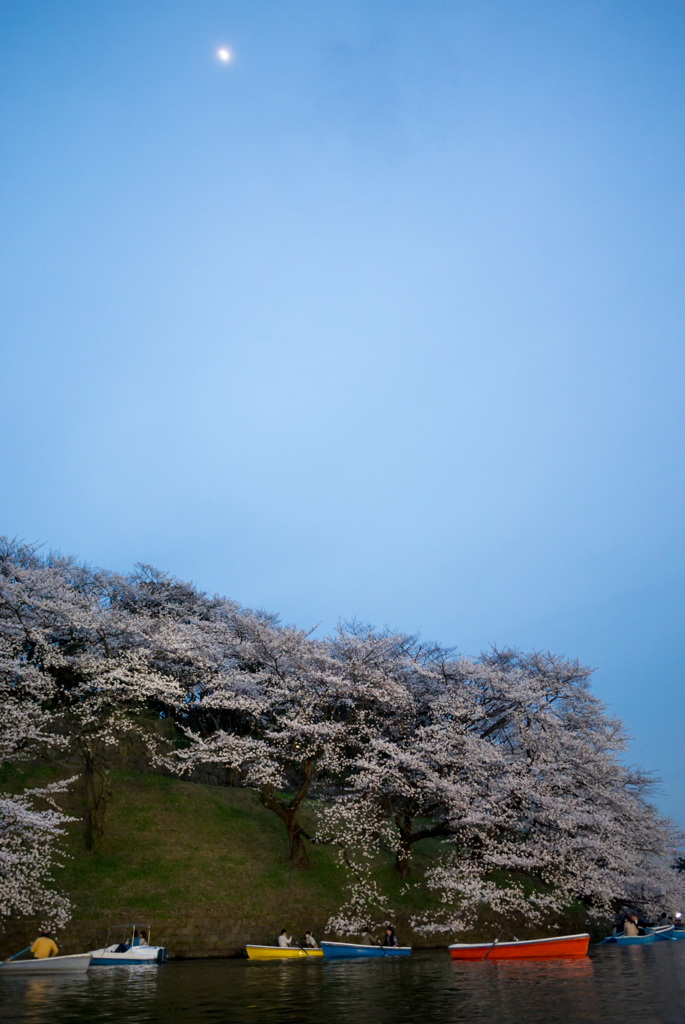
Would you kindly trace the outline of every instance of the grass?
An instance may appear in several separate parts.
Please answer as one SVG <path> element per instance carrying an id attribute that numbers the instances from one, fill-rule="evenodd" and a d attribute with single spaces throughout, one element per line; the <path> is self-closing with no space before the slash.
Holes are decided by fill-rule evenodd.
<path id="1" fill-rule="evenodd" d="M 163 776 L 113 770 L 110 774 L 112 790 L 104 841 L 98 853 L 86 852 L 81 820 L 67 827 L 64 866 L 54 871 L 55 884 L 74 902 L 73 918 L 84 920 L 103 916 L 175 918 L 188 915 L 245 917 L 313 911 L 319 919 L 334 913 L 344 899 L 345 874 L 338 864 L 334 848 L 310 846 L 311 871 L 292 871 L 289 865 L 286 831 L 277 816 L 262 806 L 256 791 L 203 785 Z M 393 871 L 390 855 L 378 861 L 376 876 L 395 907 L 404 915 L 426 909 L 433 899 L 401 881 Z M 0 784 L 5 790 L 18 791 L 66 777 L 63 767 L 13 765 L 0 769 Z M 81 819 L 84 812 L 81 784 L 75 784 L 61 802 L 65 810 Z M 415 855 L 418 873 L 435 858 L 435 841 L 424 841 Z"/>
<path id="2" fill-rule="evenodd" d="M 61 799 L 63 809 L 77 818 L 65 835 L 63 867 L 54 870 L 55 885 L 71 899 L 74 920 L 152 918 L 174 920 L 184 917 L 327 920 L 344 901 L 346 876 L 332 847 L 309 846 L 312 870 L 295 872 L 289 865 L 287 835 L 279 818 L 262 806 L 256 791 L 190 783 L 171 777 L 111 770 L 112 797 L 106 821 L 106 834 L 99 853 L 90 853 L 85 850 L 83 819 L 85 810 L 82 785 L 77 781 Z M 399 922 L 439 906 L 439 897 L 418 884 L 425 869 L 438 859 L 443 843 L 427 839 L 413 846 L 413 878 L 403 882 L 393 870 L 391 854 L 377 858 L 375 876 Z M 64 778 L 69 774 L 61 765 L 0 765 L 0 789 L 17 792 Z M 466 942 L 491 937 L 502 927 L 500 918 L 484 907 Z M 555 924 L 569 934 L 587 929 L 587 915 L 581 906 L 573 906 Z M 523 920 L 513 920 L 510 927 L 533 938 L 550 933 L 546 926 L 529 927 Z M 311 812 L 305 805 L 304 822 Z M 497 882 L 507 884 L 505 874 Z M 520 879 L 529 888 L 530 880 Z"/>

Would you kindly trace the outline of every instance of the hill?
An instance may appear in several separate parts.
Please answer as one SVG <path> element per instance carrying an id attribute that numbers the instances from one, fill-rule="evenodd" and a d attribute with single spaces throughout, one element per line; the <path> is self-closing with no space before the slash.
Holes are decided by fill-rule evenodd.
<path id="1" fill-rule="evenodd" d="M 54 872 L 55 883 L 73 902 L 73 919 L 63 935 L 63 949 L 104 942 L 108 925 L 129 921 L 157 922 L 155 943 L 165 936 L 178 955 L 230 955 L 247 942 L 272 942 L 282 926 L 301 938 L 308 927 L 321 939 L 325 924 L 343 900 L 344 876 L 332 847 L 311 846 L 312 869 L 308 871 L 290 870 L 286 832 L 277 817 L 261 805 L 257 791 L 182 781 L 177 778 L 131 771 L 111 770 L 112 798 L 108 811 L 105 840 L 99 853 L 85 851 L 81 820 L 69 825 L 63 866 Z M 376 875 L 397 911 L 397 922 L 406 935 L 409 915 L 423 909 L 428 898 L 400 880 L 393 870 L 390 854 L 377 865 Z M 66 776 L 65 767 L 13 765 L 3 767 L 0 783 L 8 791 L 41 785 Z M 34 925 L 17 921 L 6 929 L 1 953 L 17 951 L 13 948 Z M 439 844 L 432 839 L 416 845 L 416 877 L 438 853 Z M 63 808 L 80 819 L 83 813 L 82 796 L 78 782 L 62 800 Z M 444 940 L 410 937 L 421 944 L 445 944 Z"/>

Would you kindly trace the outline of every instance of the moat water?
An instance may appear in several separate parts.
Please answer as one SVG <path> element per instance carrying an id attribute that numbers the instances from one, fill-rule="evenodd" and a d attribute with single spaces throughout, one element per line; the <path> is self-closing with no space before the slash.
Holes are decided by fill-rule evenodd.
<path id="1" fill-rule="evenodd" d="M 583 1024 L 608 1022 L 662 1024 L 685 1021 L 685 942 L 665 942 L 643 947 L 592 947 L 587 959 L 469 963 L 451 961 L 446 950 L 417 951 L 410 959 L 326 962 L 221 960 L 174 962 L 156 967 L 90 969 L 85 976 L 70 977 L 0 977 L 0 1019 L 6 1024 L 62 1024 L 104 1022 L 115 1024 L 244 1024 L 453 1024 L 487 1022 L 491 1024 Z"/>

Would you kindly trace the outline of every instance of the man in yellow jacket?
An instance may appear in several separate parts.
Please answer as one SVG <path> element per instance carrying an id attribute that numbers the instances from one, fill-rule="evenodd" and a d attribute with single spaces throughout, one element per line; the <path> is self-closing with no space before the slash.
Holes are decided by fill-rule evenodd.
<path id="1" fill-rule="evenodd" d="M 42 932 L 40 936 L 35 940 L 30 949 L 35 958 L 40 959 L 58 955 L 58 948 L 47 932 Z"/>

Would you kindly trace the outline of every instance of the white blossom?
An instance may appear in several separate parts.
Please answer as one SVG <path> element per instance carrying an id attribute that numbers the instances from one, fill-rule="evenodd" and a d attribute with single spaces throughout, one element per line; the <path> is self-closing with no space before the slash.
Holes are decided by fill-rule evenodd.
<path id="1" fill-rule="evenodd" d="M 60 864 L 58 848 L 59 840 L 64 833 L 64 825 L 74 820 L 60 811 L 53 799 L 56 794 L 65 791 L 74 778 L 47 786 L 29 790 L 19 795 L 0 794 L 0 919 L 18 915 L 40 918 L 44 927 L 61 928 L 69 918 L 71 909 L 69 899 L 55 890 L 51 874 L 54 867 Z M 47 809 L 39 810 L 35 808 L 36 801 L 50 804 Z"/>

